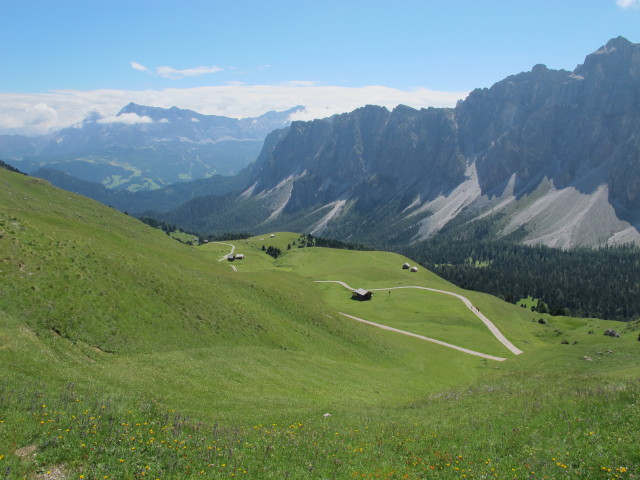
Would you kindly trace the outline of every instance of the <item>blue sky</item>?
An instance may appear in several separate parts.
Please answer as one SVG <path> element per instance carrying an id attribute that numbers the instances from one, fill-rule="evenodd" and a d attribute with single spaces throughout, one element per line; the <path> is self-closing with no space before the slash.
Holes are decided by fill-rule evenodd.
<path id="1" fill-rule="evenodd" d="M 537 63 L 572 70 L 585 56 L 619 34 L 640 43 L 640 0 L 471 1 L 357 0 L 223 0 L 0 0 L 0 132 L 41 132 L 80 120 L 93 109 L 110 116 L 129 101 L 167 107 L 174 105 L 199 111 L 232 116 L 254 116 L 271 109 L 285 109 L 300 103 L 308 107 L 308 118 L 350 110 L 367 103 L 388 105 L 403 103 L 417 107 L 453 105 L 475 87 L 488 87 L 506 76 L 528 70 Z"/>

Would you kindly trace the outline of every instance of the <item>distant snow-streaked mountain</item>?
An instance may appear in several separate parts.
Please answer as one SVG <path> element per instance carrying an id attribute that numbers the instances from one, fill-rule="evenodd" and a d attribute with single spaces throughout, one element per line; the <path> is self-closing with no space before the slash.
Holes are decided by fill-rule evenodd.
<path id="1" fill-rule="evenodd" d="M 89 116 L 81 123 L 42 137 L 0 136 L 0 156 L 26 172 L 32 172 L 42 167 L 54 168 L 84 180 L 98 182 L 110 188 L 148 189 L 177 182 L 207 177 L 214 174 L 233 175 L 257 158 L 267 133 L 289 125 L 291 115 L 304 107 L 298 107 L 282 112 L 269 112 L 259 117 L 240 119 L 211 115 L 205 115 L 175 107 L 167 109 L 130 103 L 113 117 L 102 117 L 96 113 Z"/>
<path id="2" fill-rule="evenodd" d="M 640 242 L 640 47 L 619 36 L 585 58 L 585 62 L 572 72 L 536 65 L 531 71 L 511 76 L 486 89 L 475 90 L 454 108 L 415 109 L 399 106 L 392 111 L 371 105 L 323 120 L 292 123 L 288 129 L 272 132 L 255 164 L 250 186 L 231 203 L 228 196 L 197 198 L 164 217 L 197 230 L 254 230 L 288 229 L 359 241 L 376 239 L 395 244 L 425 239 L 451 224 L 491 218 L 498 235 L 517 233 L 522 242 L 560 247 Z"/>

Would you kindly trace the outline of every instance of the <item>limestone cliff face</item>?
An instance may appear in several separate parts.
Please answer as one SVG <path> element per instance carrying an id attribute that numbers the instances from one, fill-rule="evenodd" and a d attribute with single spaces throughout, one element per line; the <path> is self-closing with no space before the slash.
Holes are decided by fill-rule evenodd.
<path id="1" fill-rule="evenodd" d="M 390 111 L 383 107 L 367 106 L 350 113 L 312 122 L 294 122 L 285 137 L 275 145 L 264 149 L 258 161 L 260 168 L 256 173 L 258 192 L 267 191 L 290 179 L 293 186 L 288 212 L 306 208 L 316 203 L 329 203 L 341 198 L 358 199 L 360 208 L 373 207 L 375 202 L 371 197 L 372 189 L 377 189 L 375 197 L 381 201 L 399 191 L 408 191 L 428 197 L 446 191 L 463 180 L 466 166 L 464 157 L 458 149 L 453 111 L 449 109 L 417 110 L 402 106 Z"/>
<path id="2" fill-rule="evenodd" d="M 554 110 L 548 103 L 556 88 L 569 78 L 570 72 L 549 70 L 544 65 L 536 65 L 531 71 L 506 78 L 489 89 L 475 90 L 456 107 L 456 117 L 459 128 L 459 141 L 466 158 L 477 165 L 479 182 L 484 192 L 490 192 L 515 175 L 517 182 L 516 190 L 519 190 L 551 163 L 557 147 L 553 134 L 559 126 L 553 124 Z"/>
<path id="3" fill-rule="evenodd" d="M 507 78 L 485 91 L 475 91 L 457 109 L 463 147 L 469 158 L 476 157 L 479 179 L 484 191 L 491 191 L 515 174 L 517 194 L 526 194 L 536 187 L 542 176 L 552 180 L 556 188 L 564 188 L 599 169 L 601 181 L 580 187 L 589 194 L 601 183 L 607 184 L 612 202 L 623 208 L 638 209 L 638 185 L 634 180 L 639 172 L 638 151 L 640 124 L 640 47 L 619 37 L 587 57 L 583 65 L 578 66 L 573 73 L 549 70 L 538 65 L 530 72 Z"/>
<path id="4" fill-rule="evenodd" d="M 265 147 L 255 168 L 255 195 L 268 196 L 272 190 L 288 185 L 287 195 L 279 195 L 278 211 L 291 214 L 343 202 L 352 205 L 321 223 L 331 233 L 331 225 L 341 225 L 341 236 L 351 229 L 366 234 L 353 213 L 386 216 L 390 228 L 418 228 L 422 236 L 432 234 L 462 212 L 478 216 L 500 211 L 515 218 L 530 231 L 529 240 L 560 246 L 609 242 L 620 229 L 627 231 L 623 238 L 637 240 L 640 215 L 640 46 L 618 37 L 590 55 L 573 72 L 549 69 L 537 64 L 531 71 L 511 76 L 486 89 L 477 89 L 452 109 L 416 109 L 400 106 L 391 111 L 382 107 L 368 106 L 323 120 L 293 123 L 279 141 Z M 565 209 L 551 202 L 535 211 L 535 221 L 522 213 L 531 202 L 531 195 L 555 194 L 568 189 L 576 194 L 556 195 L 573 201 Z M 582 222 L 564 235 L 559 243 L 546 230 L 578 214 Z M 577 238 L 586 230 L 591 231 L 588 242 Z M 607 232 L 594 232 L 601 225 L 607 225 Z M 603 221 L 594 216 L 611 216 Z"/>

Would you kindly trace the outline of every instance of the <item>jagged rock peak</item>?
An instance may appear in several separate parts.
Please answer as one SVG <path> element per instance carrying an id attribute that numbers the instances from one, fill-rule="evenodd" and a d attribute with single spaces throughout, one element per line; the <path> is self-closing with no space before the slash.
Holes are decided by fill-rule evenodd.
<path id="1" fill-rule="evenodd" d="M 549 69 L 543 64 L 538 64 L 534 65 L 531 71 L 532 74 L 534 74 L 538 75 L 543 73 L 547 71 Z"/>
<path id="2" fill-rule="evenodd" d="M 296 113 L 300 111 L 304 111 L 305 107 L 301 105 L 297 105 L 287 110 L 281 112 L 274 110 L 267 111 L 267 112 L 256 118 L 268 118 L 277 116 L 281 116 L 283 114 L 288 114 L 290 115 Z"/>
<path id="3" fill-rule="evenodd" d="M 415 108 L 402 104 L 398 104 L 392 111 L 395 113 L 411 113 L 418 112 L 419 110 Z"/>
<path id="4" fill-rule="evenodd" d="M 609 53 L 614 50 L 628 47 L 634 44 L 622 36 L 618 36 L 618 37 L 610 39 L 606 44 L 595 52 L 595 54 Z"/>
<path id="5" fill-rule="evenodd" d="M 603 46 L 591 54 L 587 55 L 583 64 L 577 66 L 573 73 L 585 77 L 589 74 L 594 74 L 598 76 L 602 76 L 606 70 L 611 74 L 616 76 L 621 75 L 636 77 L 640 75 L 640 44 L 630 42 L 625 38 L 620 36 L 610 40 Z"/>
<path id="6" fill-rule="evenodd" d="M 137 104 L 133 102 L 130 102 L 117 113 L 117 115 L 120 115 L 130 113 L 138 113 L 141 109 L 145 108 L 141 105 Z"/>
<path id="7" fill-rule="evenodd" d="M 168 119 L 177 120 L 183 117 L 185 118 L 202 117 L 203 115 L 188 109 L 184 109 L 174 106 L 170 108 L 166 108 L 142 105 L 131 102 L 118 112 L 117 116 L 125 114 L 135 114 L 139 116 L 147 116 L 154 120 Z"/>

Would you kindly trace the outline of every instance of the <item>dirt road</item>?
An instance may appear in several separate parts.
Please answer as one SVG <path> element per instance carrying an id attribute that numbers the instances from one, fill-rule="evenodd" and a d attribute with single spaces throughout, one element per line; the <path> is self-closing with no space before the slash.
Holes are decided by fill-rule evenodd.
<path id="1" fill-rule="evenodd" d="M 236 247 L 235 245 L 221 242 L 211 242 L 214 243 L 224 245 L 231 247 L 231 251 L 227 254 L 221 257 L 218 261 L 221 262 L 227 260 L 229 256 L 234 254 Z M 235 265 L 230 265 L 233 271 L 236 272 L 238 271 Z"/>
<path id="2" fill-rule="evenodd" d="M 426 341 L 434 343 L 472 355 L 496 361 L 505 361 L 507 358 L 493 356 L 461 347 L 431 338 L 398 329 L 359 318 L 342 312 L 338 312 L 339 314 L 352 319 L 375 327 L 413 337 Z"/>
<path id="3" fill-rule="evenodd" d="M 425 290 L 448 295 L 455 297 L 462 301 L 489 329 L 494 336 L 508 349 L 514 354 L 519 355 L 523 352 L 509 341 L 493 323 L 473 305 L 471 301 L 462 295 L 453 292 L 418 286 L 402 286 L 395 287 L 372 289 L 370 291 L 387 291 L 397 289 L 416 289 Z M 385 327 L 378 324 L 344 314 L 341 314 L 351 318 L 383 328 L 411 335 L 411 336 L 420 337 L 418 335 L 393 329 L 390 327 Z M 350 290 L 355 290 L 347 284 L 341 281 L 316 281 L 316 283 L 337 283 Z M 422 338 L 429 341 L 433 341 L 437 343 L 444 343 L 423 336 Z M 468 350 L 447 344 L 446 345 L 463 351 Z M 479 355 L 487 358 L 491 357 L 484 354 Z M 493 359 L 500 358 L 495 356 Z M 474 354 L 480 353 L 476 351 Z"/>

